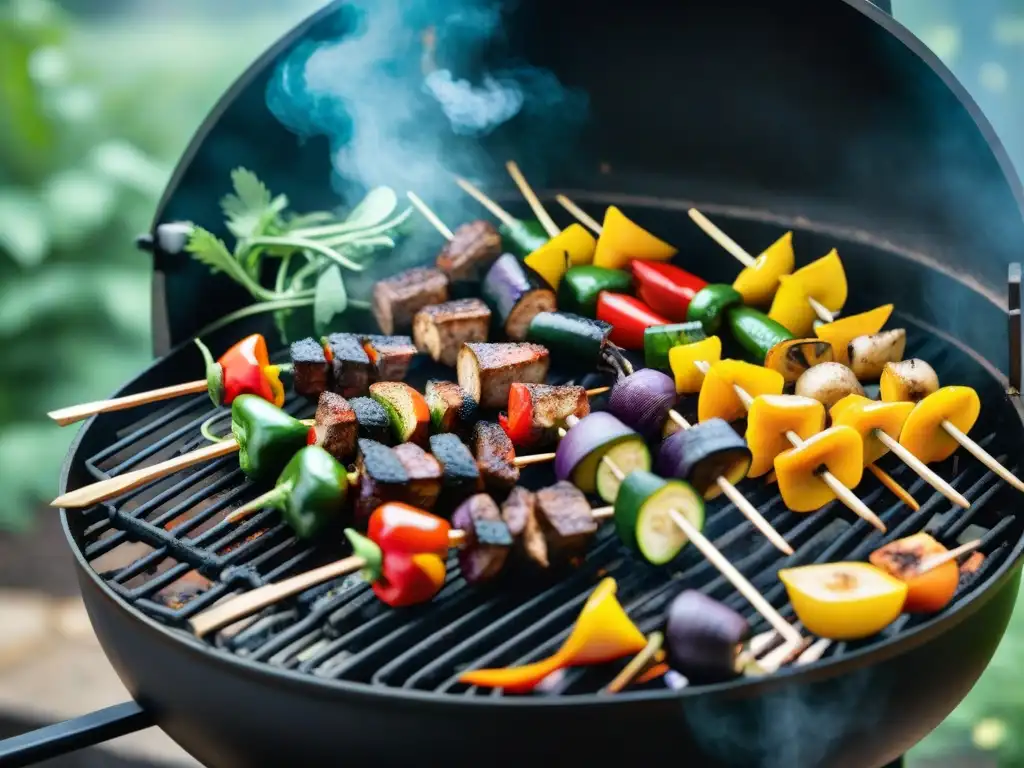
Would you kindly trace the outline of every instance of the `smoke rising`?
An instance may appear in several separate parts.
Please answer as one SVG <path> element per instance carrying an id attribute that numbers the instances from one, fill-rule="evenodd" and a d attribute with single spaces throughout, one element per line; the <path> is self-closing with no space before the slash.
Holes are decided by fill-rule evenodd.
<path id="1" fill-rule="evenodd" d="M 506 157 L 492 157 L 483 143 L 499 129 L 516 120 L 516 145 L 542 146 L 548 138 L 569 136 L 582 125 L 588 107 L 585 95 L 567 90 L 552 73 L 511 59 L 486 66 L 480 62 L 502 48 L 504 37 L 500 5 L 492 0 L 367 0 L 338 11 L 344 32 L 326 41 L 304 40 L 284 59 L 267 90 L 267 102 L 275 117 L 301 138 L 328 137 L 337 190 L 350 204 L 369 187 L 388 184 L 401 193 L 410 188 L 433 205 L 455 204 L 479 215 L 480 208 L 467 201 L 450 178 L 453 171 L 485 183 L 500 174 L 500 183 L 508 185 L 502 164 Z"/>

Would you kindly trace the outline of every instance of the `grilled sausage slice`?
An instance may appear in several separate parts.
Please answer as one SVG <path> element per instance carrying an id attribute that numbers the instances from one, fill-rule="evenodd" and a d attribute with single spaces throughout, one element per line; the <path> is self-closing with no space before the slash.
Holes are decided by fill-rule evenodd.
<path id="1" fill-rule="evenodd" d="M 471 343 L 463 346 L 458 355 L 457 368 L 459 384 L 484 408 L 500 408 L 507 405 L 510 387 L 514 382 L 531 383 L 542 383 L 547 375 L 550 362 L 548 350 L 542 346 L 530 343 Z"/>
<path id="2" fill-rule="evenodd" d="M 325 391 L 320 395 L 313 428 L 314 444 L 322 447 L 342 464 L 347 464 L 356 458 L 358 429 L 356 413 L 345 398 L 333 392 Z"/>
<path id="3" fill-rule="evenodd" d="M 430 510 L 435 507 L 442 490 L 443 478 L 442 464 L 438 459 L 412 443 L 405 443 L 393 449 L 403 466 L 409 479 L 406 489 L 406 503 L 424 510 Z"/>
<path id="4" fill-rule="evenodd" d="M 365 395 L 374 377 L 374 370 L 358 336 L 346 333 L 337 333 L 329 336 L 327 341 L 330 352 L 333 375 L 332 390 L 346 397 Z"/>
<path id="5" fill-rule="evenodd" d="M 550 487 L 541 490 L 536 493 L 536 505 L 539 522 L 546 539 L 550 559 L 554 562 L 566 562 L 584 555 L 592 538 L 598 530 L 598 526 L 592 514 L 590 506 L 584 494 L 574 485 L 566 481 L 561 481 Z"/>
<path id="6" fill-rule="evenodd" d="M 447 243 L 436 259 L 437 268 L 447 275 L 451 281 L 477 281 L 501 254 L 502 239 L 496 228 L 487 221 L 477 220 L 462 225 L 455 230 L 453 239 Z"/>
<path id="7" fill-rule="evenodd" d="M 400 381 L 405 379 L 412 361 L 417 351 L 412 339 L 407 336 L 392 336 L 371 335 L 363 337 L 363 348 L 375 369 L 375 381 Z"/>
<path id="8" fill-rule="evenodd" d="M 498 506 L 489 495 L 481 493 L 466 499 L 456 510 L 452 519 L 453 526 L 464 531 L 465 539 L 459 550 L 459 558 L 462 575 L 470 583 L 478 583 L 495 577 L 500 573 L 512 548 L 513 539 L 507 526 L 502 519 Z"/>
<path id="9" fill-rule="evenodd" d="M 475 425 L 473 435 L 473 452 L 487 490 L 493 493 L 501 493 L 514 487 L 519 480 L 519 468 L 514 465 L 515 455 L 514 447 L 506 432 L 497 423 L 480 421 Z"/>
<path id="10" fill-rule="evenodd" d="M 514 555 L 519 559 L 524 560 L 542 569 L 549 568 L 547 542 L 536 515 L 536 497 L 534 493 L 520 486 L 515 486 L 502 506 L 502 518 L 508 527 L 515 542 L 513 549 Z"/>
<path id="11" fill-rule="evenodd" d="M 329 389 L 331 369 L 321 342 L 312 338 L 307 338 L 290 344 L 290 356 L 293 369 L 293 386 L 297 394 L 312 398 L 317 397 L 323 392 Z"/>
<path id="12" fill-rule="evenodd" d="M 439 270 L 419 267 L 407 270 L 375 284 L 373 296 L 373 313 L 383 333 L 389 335 L 399 331 L 408 330 L 411 326 L 414 315 L 425 306 L 442 303 L 448 300 L 448 278 Z"/>
<path id="13" fill-rule="evenodd" d="M 476 298 L 467 298 L 424 307 L 416 314 L 413 321 L 413 334 L 417 349 L 427 353 L 436 361 L 449 366 L 455 366 L 463 343 L 486 341 L 491 318 L 491 311 L 484 302 Z"/>

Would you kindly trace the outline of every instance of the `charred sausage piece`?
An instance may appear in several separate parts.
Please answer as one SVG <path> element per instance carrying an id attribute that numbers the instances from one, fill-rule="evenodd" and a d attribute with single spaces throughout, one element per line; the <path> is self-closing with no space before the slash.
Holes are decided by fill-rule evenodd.
<path id="1" fill-rule="evenodd" d="M 414 315 L 425 306 L 442 303 L 448 300 L 448 279 L 440 270 L 427 268 L 412 268 L 377 283 L 374 288 L 373 299 L 373 313 L 383 334 L 390 335 L 398 331 L 407 331 L 411 326 Z"/>
<path id="2" fill-rule="evenodd" d="M 479 422 L 474 426 L 473 439 L 473 452 L 486 488 L 493 493 L 501 493 L 514 487 L 519 480 L 519 468 L 515 466 L 515 451 L 511 440 L 501 426 L 493 422 Z"/>
<path id="3" fill-rule="evenodd" d="M 394 450 L 384 445 L 368 439 L 358 439 L 359 456 L 357 462 L 357 472 L 359 476 L 359 492 L 355 504 L 355 521 L 364 524 L 375 509 L 385 502 L 394 501 L 404 501 L 406 497 L 406 487 L 409 477 L 398 455 Z"/>
<path id="4" fill-rule="evenodd" d="M 346 333 L 337 333 L 329 336 L 327 340 L 332 360 L 333 380 L 333 391 L 346 397 L 353 397 L 366 394 L 373 379 L 374 370 L 358 336 Z"/>
<path id="5" fill-rule="evenodd" d="M 515 542 L 513 550 L 516 557 L 542 569 L 549 568 L 547 542 L 536 515 L 536 497 L 534 493 L 517 485 L 511 492 L 502 506 L 502 518 L 508 527 Z"/>
<path id="6" fill-rule="evenodd" d="M 549 556 L 552 562 L 567 562 L 584 555 L 592 538 L 599 528 L 592 514 L 591 508 L 584 494 L 575 486 L 567 481 L 561 481 L 550 487 L 541 490 L 536 493 L 538 518 L 548 546 Z"/>
<path id="7" fill-rule="evenodd" d="M 406 490 L 406 503 L 424 510 L 430 510 L 434 508 L 442 491 L 443 477 L 442 463 L 436 458 L 413 443 L 405 443 L 393 449 L 401 462 L 409 478 Z"/>
<path id="8" fill-rule="evenodd" d="M 384 444 L 389 444 L 393 441 L 388 415 L 385 409 L 377 402 L 367 396 L 350 399 L 349 404 L 355 413 L 358 427 L 358 437 L 364 438 Z"/>
<path id="9" fill-rule="evenodd" d="M 502 241 L 501 236 L 493 225 L 483 220 L 477 220 L 462 225 L 455 230 L 453 239 L 447 243 L 437 258 L 436 265 L 452 281 L 478 281 L 501 254 Z"/>
<path id="10" fill-rule="evenodd" d="M 312 338 L 307 338 L 290 344 L 290 355 L 293 368 L 293 386 L 297 394 L 310 398 L 314 398 L 329 389 L 331 368 L 327 360 L 322 343 Z"/>
<path id="11" fill-rule="evenodd" d="M 468 437 L 475 421 L 478 406 L 476 402 L 464 389 L 454 382 L 429 380 L 425 389 L 425 398 L 430 411 L 432 431 L 436 433 L 452 433 L 464 438 Z"/>
<path id="12" fill-rule="evenodd" d="M 405 379 L 412 361 L 417 351 L 412 339 L 407 336 L 393 336 L 371 335 L 363 338 L 363 348 L 375 369 L 375 381 L 401 381 Z"/>
<path id="13" fill-rule="evenodd" d="M 315 416 L 313 431 L 315 438 L 314 444 L 322 447 L 343 465 L 355 460 L 357 448 L 358 426 L 356 413 L 345 398 L 333 392 L 325 391 L 320 396 Z"/>
<path id="14" fill-rule="evenodd" d="M 459 383 L 483 408 L 501 408 L 507 405 L 510 387 L 514 383 L 542 383 L 547 375 L 550 362 L 548 350 L 542 346 L 530 343 L 470 343 L 463 346 L 458 355 L 457 370 Z"/>
<path id="15" fill-rule="evenodd" d="M 482 490 L 482 482 L 480 472 L 474 459 L 468 448 L 455 434 L 438 434 L 430 436 L 430 450 L 443 467 L 444 479 L 444 507 L 451 508 L 460 503 L 468 496 Z"/>
<path id="16" fill-rule="evenodd" d="M 449 366 L 456 366 L 459 351 L 464 343 L 486 341 L 492 313 L 484 302 L 476 298 L 467 298 L 424 307 L 416 315 L 413 322 L 413 334 L 417 349 L 427 353 L 436 361 Z"/>
<path id="17" fill-rule="evenodd" d="M 500 573 L 512 548 L 513 539 L 507 526 L 502 519 L 498 506 L 489 495 L 481 493 L 466 499 L 456 510 L 452 519 L 453 526 L 463 531 L 465 538 L 458 554 L 463 577 L 470 583 L 478 583 L 495 577 Z"/>

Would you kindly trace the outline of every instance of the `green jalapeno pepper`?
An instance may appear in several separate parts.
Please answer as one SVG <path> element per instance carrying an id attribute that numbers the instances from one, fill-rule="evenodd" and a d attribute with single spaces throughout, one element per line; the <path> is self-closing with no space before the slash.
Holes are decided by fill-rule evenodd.
<path id="1" fill-rule="evenodd" d="M 247 476 L 254 479 L 269 479 L 280 473 L 296 453 L 307 444 L 309 427 L 258 395 L 244 394 L 235 398 L 232 404 L 232 432 L 239 445 L 239 466 Z"/>
<path id="2" fill-rule="evenodd" d="M 498 229 L 502 237 L 505 249 L 524 257 L 535 251 L 549 241 L 549 236 L 541 223 L 536 220 L 516 220 L 514 227 L 503 223 Z"/>
<path id="3" fill-rule="evenodd" d="M 558 298 L 558 305 L 560 309 L 588 317 L 595 317 L 598 295 L 605 290 L 615 293 L 630 293 L 633 286 L 633 277 L 628 271 L 586 265 L 570 268 L 563 277 L 559 287 Z"/>
<path id="4" fill-rule="evenodd" d="M 672 347 L 693 343 L 707 338 L 700 322 L 690 322 L 648 327 L 644 332 L 644 343 L 645 365 L 650 368 L 661 370 L 670 370 L 669 351 Z"/>
<path id="5" fill-rule="evenodd" d="M 730 307 L 727 313 L 727 321 L 731 334 L 736 341 L 753 360 L 762 365 L 768 353 L 776 344 L 795 338 L 786 328 L 761 311 L 743 306 Z"/>
<path id="6" fill-rule="evenodd" d="M 724 314 L 729 308 L 743 303 L 742 295 L 731 286 L 723 284 L 709 284 L 694 295 L 687 310 L 687 320 L 701 323 L 706 334 L 714 334 L 719 331 Z"/>
<path id="7" fill-rule="evenodd" d="M 280 511 L 284 520 L 300 539 L 310 538 L 325 528 L 328 523 L 343 511 L 346 500 L 349 482 L 345 468 L 320 446 L 309 446 L 297 452 L 288 463 L 278 479 L 275 487 L 232 513 L 231 520 L 236 520 L 260 508 L 273 507 Z"/>

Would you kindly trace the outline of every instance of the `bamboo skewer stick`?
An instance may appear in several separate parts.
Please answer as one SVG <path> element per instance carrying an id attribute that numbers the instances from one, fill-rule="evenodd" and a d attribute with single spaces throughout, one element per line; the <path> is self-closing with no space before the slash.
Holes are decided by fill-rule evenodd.
<path id="1" fill-rule="evenodd" d="M 917 474 L 936 490 L 952 502 L 965 509 L 970 507 L 970 501 L 897 441 L 881 430 L 876 429 L 873 434 L 886 447 Z"/>
<path id="2" fill-rule="evenodd" d="M 912 495 L 904 488 L 890 475 L 876 464 L 872 463 L 865 466 L 876 478 L 886 488 L 914 512 L 920 510 L 920 505 Z"/>
<path id="3" fill-rule="evenodd" d="M 116 398 L 80 404 L 49 412 L 47 416 L 62 427 L 85 419 L 94 415 L 132 408 L 137 406 L 191 394 L 205 393 L 208 389 L 208 382 L 204 379 L 179 384 Z"/>
<path id="4" fill-rule="evenodd" d="M 740 262 L 743 266 L 748 268 L 754 266 L 756 259 L 714 224 L 705 215 L 692 207 L 688 212 L 689 216 L 701 229 L 707 235 Z M 820 320 L 825 323 L 832 323 L 836 319 L 831 311 L 812 297 L 808 297 L 808 302 Z"/>
<path id="5" fill-rule="evenodd" d="M 942 428 L 956 441 L 989 469 L 1005 481 L 1018 490 L 1024 492 L 1024 483 L 999 462 L 983 448 L 949 421 L 944 419 L 941 424 Z"/>
<path id="6" fill-rule="evenodd" d="M 533 212 L 551 238 L 556 237 L 561 231 L 548 213 L 514 161 L 506 162 L 506 167 L 520 191 L 530 206 Z"/>
<path id="7" fill-rule="evenodd" d="M 844 485 L 827 470 L 823 470 L 820 475 L 822 479 L 837 497 L 853 512 L 879 530 L 883 532 L 887 530 L 883 521 L 869 508 L 848 488 Z M 734 390 L 746 409 L 750 409 L 753 399 L 742 387 L 733 384 Z M 803 441 L 794 431 L 787 431 L 786 436 L 795 449 L 803 445 Z M 707 373 L 711 366 L 702 360 L 694 363 L 702 372 Z"/>
<path id="8" fill-rule="evenodd" d="M 427 220 L 430 224 L 436 228 L 439 233 L 449 241 L 454 240 L 454 234 L 424 201 L 412 191 L 407 191 L 407 195 L 412 203 Z"/>
<path id="9" fill-rule="evenodd" d="M 648 667 L 664 643 L 664 635 L 660 632 L 653 632 L 648 638 L 648 644 L 635 656 L 629 662 L 605 689 L 604 693 L 613 694 L 618 693 L 623 690 Z"/>
<path id="10" fill-rule="evenodd" d="M 356 554 L 342 559 L 236 596 L 193 617 L 189 623 L 194 633 L 200 638 L 212 632 L 230 625 L 280 601 L 323 583 L 355 572 L 365 567 L 366 561 Z M 465 531 L 453 528 L 449 533 L 449 547 L 461 547 L 465 540 Z M 592 514 L 597 520 L 613 516 L 613 507 L 592 508 Z"/>
<path id="11" fill-rule="evenodd" d="M 969 553 L 979 548 L 983 542 L 980 538 L 966 543 L 946 552 L 933 555 L 922 560 L 915 574 L 920 575 L 932 570 L 948 562 L 955 561 L 965 554 Z"/>
<path id="12" fill-rule="evenodd" d="M 476 186 L 464 178 L 456 176 L 455 181 L 464 191 L 476 200 L 483 206 L 503 224 L 511 229 L 518 225 L 519 221 L 492 199 L 485 194 Z"/>
<path id="13" fill-rule="evenodd" d="M 581 223 L 593 231 L 596 235 L 601 235 L 603 231 L 602 225 L 593 218 L 580 207 L 565 195 L 558 194 L 556 199 L 567 211 Z"/>

